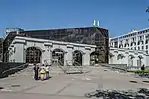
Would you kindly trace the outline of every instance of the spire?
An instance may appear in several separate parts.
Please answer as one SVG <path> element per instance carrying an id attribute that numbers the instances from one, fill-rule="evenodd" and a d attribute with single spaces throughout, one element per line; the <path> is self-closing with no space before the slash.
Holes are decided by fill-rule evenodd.
<path id="1" fill-rule="evenodd" d="M 93 26 L 96 26 L 96 21 L 94 20 L 93 22 Z"/>
<path id="2" fill-rule="evenodd" d="M 99 28 L 99 21 L 97 21 L 97 25 Z"/>

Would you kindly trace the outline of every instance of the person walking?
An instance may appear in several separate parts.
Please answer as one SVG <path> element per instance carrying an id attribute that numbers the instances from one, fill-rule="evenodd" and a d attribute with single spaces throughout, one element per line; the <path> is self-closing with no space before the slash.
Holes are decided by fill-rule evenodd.
<path id="1" fill-rule="evenodd" d="M 49 79 L 49 66 L 47 64 L 45 68 L 46 72 L 46 79 Z"/>
<path id="2" fill-rule="evenodd" d="M 39 68 L 35 63 L 34 66 L 34 79 L 37 80 L 38 80 L 38 74 Z"/>
<path id="3" fill-rule="evenodd" d="M 142 71 L 146 70 L 145 69 L 144 63 L 141 68 Z"/>

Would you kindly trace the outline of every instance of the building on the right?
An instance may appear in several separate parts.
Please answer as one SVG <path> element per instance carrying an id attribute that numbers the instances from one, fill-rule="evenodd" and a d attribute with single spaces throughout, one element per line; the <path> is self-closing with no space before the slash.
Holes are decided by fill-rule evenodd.
<path id="1" fill-rule="evenodd" d="M 138 30 L 134 30 L 134 29 L 130 32 L 126 34 L 115 37 L 114 38 L 110 38 L 110 47 L 119 48 L 125 48 L 135 50 L 139 50 L 146 51 L 148 54 L 149 50 L 149 28 L 145 28 L 147 29 Z"/>
<path id="2" fill-rule="evenodd" d="M 134 29 L 130 32 L 123 35 L 122 35 L 115 37 L 109 39 L 110 52 L 109 57 L 109 64 L 125 64 L 129 67 L 135 66 L 138 67 L 143 66 L 141 65 L 149 66 L 149 61 L 148 63 L 149 57 L 149 53 L 148 55 L 149 49 L 149 28 L 145 28 L 147 29 L 138 30 L 134 30 Z"/>

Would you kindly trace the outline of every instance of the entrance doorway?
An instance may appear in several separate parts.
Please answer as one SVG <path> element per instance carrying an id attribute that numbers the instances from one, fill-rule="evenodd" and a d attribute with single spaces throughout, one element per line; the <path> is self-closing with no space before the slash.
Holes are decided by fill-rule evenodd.
<path id="1" fill-rule="evenodd" d="M 81 51 L 77 50 L 73 52 L 73 65 L 76 66 L 82 66 L 82 56 L 83 56 Z"/>
<path id="2" fill-rule="evenodd" d="M 52 53 L 52 64 L 56 64 L 59 65 L 64 66 L 64 51 L 61 49 L 54 49 Z"/>
<path id="3" fill-rule="evenodd" d="M 35 47 L 29 47 L 28 49 L 27 47 L 26 54 L 26 63 L 40 63 L 41 62 L 40 58 L 41 60 L 41 50 Z"/>

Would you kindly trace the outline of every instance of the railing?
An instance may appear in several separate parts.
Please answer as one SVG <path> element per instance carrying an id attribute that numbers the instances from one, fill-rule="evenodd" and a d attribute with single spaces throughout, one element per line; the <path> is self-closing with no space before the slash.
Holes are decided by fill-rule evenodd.
<path id="1" fill-rule="evenodd" d="M 76 66 L 81 66 L 81 64 L 76 61 L 74 61 L 74 64 L 78 65 Z"/>
<path id="2" fill-rule="evenodd" d="M 101 66 L 106 67 L 108 67 L 112 69 L 116 69 L 120 70 L 127 71 L 127 65 L 125 64 L 101 64 Z M 123 66 L 118 66 L 121 65 Z"/>
<path id="3" fill-rule="evenodd" d="M 61 70 L 63 70 L 64 73 L 66 73 L 66 70 L 63 64 L 59 59 L 58 61 L 57 61 L 59 65 L 58 65 Z"/>
<path id="4" fill-rule="evenodd" d="M 52 64 L 59 67 L 64 73 L 70 73 L 71 72 L 72 73 L 73 72 L 73 73 L 79 72 L 79 73 L 82 73 L 83 70 L 83 68 L 80 63 L 80 64 L 77 62 L 75 60 L 74 62 L 71 60 L 71 62 L 72 62 L 77 65 L 70 65 L 70 64 L 68 64 L 68 62 L 66 61 L 66 65 L 64 66 L 64 64 L 60 60 L 52 60 Z M 76 70 L 76 71 L 75 70 Z M 75 71 L 75 72 L 74 71 Z"/>
<path id="5" fill-rule="evenodd" d="M 73 71 L 73 72 L 71 72 L 71 73 L 82 73 L 83 72 L 83 66 L 81 66 L 82 65 L 75 61 L 73 61 L 73 64 L 76 64 L 76 65 L 69 65 L 68 64 L 66 65 L 66 69 L 67 71 L 65 72 L 70 73 L 70 71 Z M 67 62 L 66 62 L 67 63 Z M 77 70 L 76 69 L 77 69 Z M 75 71 L 76 70 L 76 71 Z"/>

